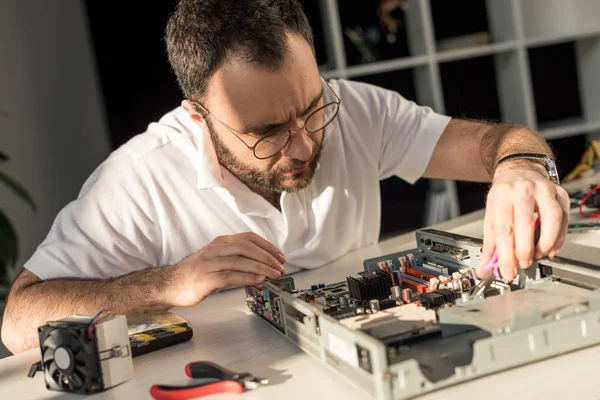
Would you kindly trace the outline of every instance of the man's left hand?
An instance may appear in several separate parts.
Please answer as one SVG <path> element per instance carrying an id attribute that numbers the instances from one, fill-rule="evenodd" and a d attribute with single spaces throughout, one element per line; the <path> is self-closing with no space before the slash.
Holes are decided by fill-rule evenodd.
<path id="1" fill-rule="evenodd" d="M 481 266 L 487 263 L 497 248 L 500 271 L 505 280 L 510 281 L 517 275 L 517 266 L 525 269 L 532 265 L 534 259 L 539 259 L 547 255 L 553 256 L 557 254 L 564 242 L 568 226 L 570 201 L 567 192 L 562 188 L 549 180 L 542 166 L 531 164 L 526 167 L 507 164 L 499 167 L 495 172 L 493 184 L 488 194 L 484 224 L 484 242 L 481 263 L 477 273 L 481 278 Z M 538 243 L 534 246 L 535 224 L 535 215 L 536 211 L 540 220 L 540 235 Z"/>

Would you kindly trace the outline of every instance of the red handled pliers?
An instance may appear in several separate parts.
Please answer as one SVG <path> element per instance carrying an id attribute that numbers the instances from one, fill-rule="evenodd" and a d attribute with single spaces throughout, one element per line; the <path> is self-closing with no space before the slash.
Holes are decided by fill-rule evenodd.
<path id="1" fill-rule="evenodd" d="M 212 362 L 194 362 L 187 365 L 185 368 L 186 375 L 191 378 L 198 379 L 196 383 L 186 386 L 155 385 L 151 387 L 150 393 L 155 400 L 181 400 L 215 394 L 224 393 L 241 393 L 245 391 L 254 389 L 263 384 L 267 384 L 269 380 L 256 377 L 249 373 L 236 373 L 226 369 Z"/>

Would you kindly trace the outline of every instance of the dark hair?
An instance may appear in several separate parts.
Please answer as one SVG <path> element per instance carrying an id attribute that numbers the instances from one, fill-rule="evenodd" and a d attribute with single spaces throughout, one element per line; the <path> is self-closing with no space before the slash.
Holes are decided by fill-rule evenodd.
<path id="1" fill-rule="evenodd" d="M 174 12 L 170 17 L 166 28 L 165 37 L 169 60 L 177 78 L 178 83 L 185 97 L 197 101 L 201 100 L 216 69 L 227 59 L 239 59 L 272 68 L 280 67 L 288 50 L 286 32 L 300 34 L 314 49 L 311 27 L 299 1 L 295 0 L 181 0 Z"/>

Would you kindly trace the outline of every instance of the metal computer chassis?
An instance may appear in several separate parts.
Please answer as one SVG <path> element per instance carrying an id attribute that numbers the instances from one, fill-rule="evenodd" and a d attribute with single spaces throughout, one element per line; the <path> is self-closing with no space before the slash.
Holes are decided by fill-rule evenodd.
<path id="1" fill-rule="evenodd" d="M 591 287 L 560 282 L 557 277 L 550 276 L 522 284 L 522 289 L 491 297 L 475 299 L 437 310 L 437 318 L 443 336 L 426 344 L 405 348 L 400 356 L 390 357 L 389 349 L 383 342 L 363 332 L 349 329 L 314 305 L 301 300 L 289 293 L 294 282 L 289 280 L 283 285 L 277 282 L 268 282 L 248 289 L 260 290 L 269 301 L 270 311 L 267 316 L 262 312 L 258 314 L 304 351 L 323 362 L 334 371 L 379 400 L 406 399 L 483 376 L 600 343 L 600 292 Z M 479 251 L 480 240 L 430 230 L 417 232 L 418 249 L 392 254 L 397 256 L 409 253 L 432 257 L 425 245 L 428 237 L 442 238 L 447 244 L 469 249 L 472 256 Z M 366 271 L 375 259 L 365 261 L 364 266 Z"/>

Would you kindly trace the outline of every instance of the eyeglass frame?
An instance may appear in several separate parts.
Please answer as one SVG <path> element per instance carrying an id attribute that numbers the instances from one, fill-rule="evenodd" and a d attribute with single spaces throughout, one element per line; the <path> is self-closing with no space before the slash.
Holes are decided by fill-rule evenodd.
<path id="1" fill-rule="evenodd" d="M 277 129 L 270 133 L 258 139 L 254 146 L 250 146 L 237 134 L 244 135 L 253 134 L 251 133 L 245 133 L 237 130 L 231 127 L 212 114 L 208 109 L 198 102 L 190 100 L 188 100 L 191 104 L 199 107 L 208 115 L 212 115 L 217 121 L 223 125 L 243 143 L 248 149 L 252 151 L 256 159 L 263 160 L 268 159 L 273 157 L 286 148 L 289 144 L 291 142 L 292 132 L 300 132 L 306 129 L 307 133 L 316 133 L 323 130 L 333 122 L 337 116 L 342 103 L 340 98 L 331 87 L 325 78 L 323 76 L 319 77 L 322 79 L 338 101 L 333 101 L 323 105 L 309 114 L 304 121 L 303 127 L 299 129 Z M 272 137 L 276 134 L 285 130 L 289 133 L 285 144 L 275 153 L 267 157 L 258 157 L 255 150 L 258 145 L 267 138 Z M 307 129 L 307 121 L 318 112 L 334 104 L 338 104 L 335 113 L 331 118 L 329 122 L 317 130 L 311 132 L 311 131 Z"/>

